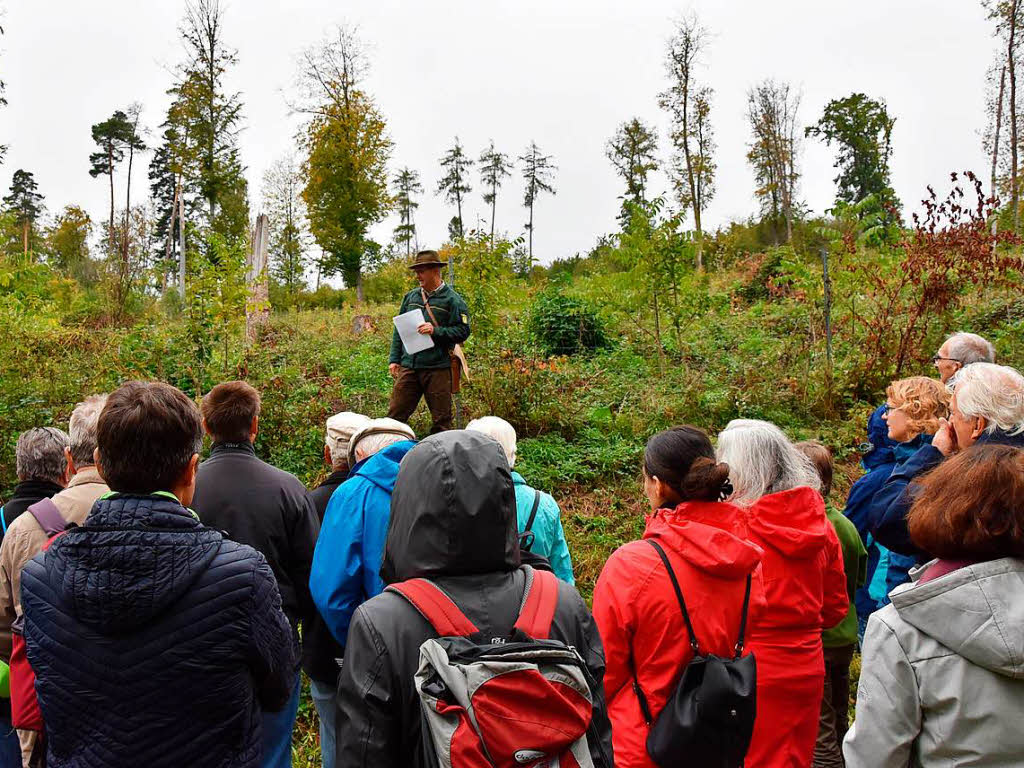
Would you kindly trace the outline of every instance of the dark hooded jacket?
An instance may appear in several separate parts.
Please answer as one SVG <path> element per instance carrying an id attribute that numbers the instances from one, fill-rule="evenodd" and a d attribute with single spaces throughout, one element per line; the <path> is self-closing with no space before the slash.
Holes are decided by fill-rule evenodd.
<path id="1" fill-rule="evenodd" d="M 446 593 L 487 637 L 508 637 L 517 618 L 526 583 L 526 572 L 520 568 L 514 491 L 510 469 L 499 445 L 488 437 L 462 430 L 432 435 L 405 455 L 392 496 L 391 519 L 381 576 L 389 584 L 419 577 L 429 578 Z M 361 605 L 354 614 L 339 683 L 338 704 L 337 764 L 348 767 L 415 768 L 422 767 L 420 705 L 413 686 L 421 644 L 437 633 L 403 597 L 387 591 Z M 559 597 L 550 637 L 577 648 L 596 682 L 594 722 L 601 739 L 590 747 L 599 765 L 611 765 L 611 732 L 603 694 L 604 656 L 597 628 L 583 600 L 573 587 L 559 580 Z"/>
<path id="2" fill-rule="evenodd" d="M 48 734 L 48 768 L 121 768 L 125 766 L 231 768 L 261 764 L 261 709 L 280 709 L 291 693 L 296 652 L 272 571 L 261 554 L 206 527 L 170 495 L 149 496 L 111 496 L 98 500 L 84 526 L 69 529 L 24 568 L 22 595 L 28 658 L 37 676 L 36 687 Z"/>
<path id="3" fill-rule="evenodd" d="M 873 503 L 872 533 L 877 540 L 888 548 L 898 553 L 917 557 L 919 562 L 925 562 L 932 557 L 918 548 L 911 540 L 908 532 L 906 519 L 916 492 L 916 479 L 939 465 L 945 458 L 941 452 L 930 443 L 922 447 L 912 456 L 893 470 L 889 478 L 875 496 Z M 995 430 L 981 435 L 975 444 L 998 444 L 1024 448 L 1024 432 L 1010 432 Z"/>

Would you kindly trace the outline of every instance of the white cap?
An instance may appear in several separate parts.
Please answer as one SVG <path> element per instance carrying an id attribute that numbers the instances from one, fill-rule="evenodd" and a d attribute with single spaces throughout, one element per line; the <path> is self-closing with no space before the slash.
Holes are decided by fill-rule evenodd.
<path id="1" fill-rule="evenodd" d="M 330 449 L 331 455 L 335 461 L 348 455 L 351 438 L 360 430 L 372 422 L 367 416 L 352 412 L 340 412 L 327 419 L 326 427 L 325 445 Z"/>
<path id="2" fill-rule="evenodd" d="M 349 463 L 351 467 L 357 463 L 356 454 L 356 448 L 359 442 L 374 435 L 392 435 L 400 437 L 406 440 L 415 440 L 415 434 L 411 427 L 404 423 L 390 418 L 378 418 L 370 421 L 353 435 L 349 443 L 348 452 Z"/>

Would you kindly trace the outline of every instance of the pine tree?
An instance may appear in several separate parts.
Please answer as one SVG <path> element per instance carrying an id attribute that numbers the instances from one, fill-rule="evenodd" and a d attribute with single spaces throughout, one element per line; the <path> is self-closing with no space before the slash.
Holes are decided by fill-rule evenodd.
<path id="1" fill-rule="evenodd" d="M 24 257 L 28 257 L 34 226 L 41 217 L 44 210 L 44 198 L 38 191 L 38 186 L 32 173 L 19 168 L 13 175 L 9 194 L 2 199 L 6 209 L 15 215 L 16 224 L 22 229 L 23 249 Z"/>
<path id="2" fill-rule="evenodd" d="M 411 256 L 411 247 L 416 234 L 416 229 L 414 219 L 414 210 L 420 206 L 413 196 L 423 193 L 423 188 L 418 173 L 407 167 L 399 171 L 393 179 L 394 202 L 400 216 L 400 223 L 394 230 L 396 243 L 405 243 L 407 258 Z"/>
<path id="3" fill-rule="evenodd" d="M 496 203 L 498 190 L 501 186 L 503 179 L 511 176 L 511 170 L 513 166 L 506 154 L 497 151 L 492 139 L 488 148 L 483 151 L 479 159 L 481 176 L 481 182 L 484 188 L 483 198 L 485 203 L 491 206 L 491 225 L 490 232 L 491 250 L 494 248 Z"/>
<path id="4" fill-rule="evenodd" d="M 473 160 L 466 155 L 457 135 L 453 147 L 449 149 L 441 159 L 440 164 L 445 174 L 438 183 L 437 192 L 442 194 L 447 202 L 456 206 L 458 236 L 461 240 L 464 236 L 464 229 L 462 209 L 462 203 L 464 199 L 472 190 L 469 180 L 469 170 L 473 164 Z"/>
<path id="5" fill-rule="evenodd" d="M 545 156 L 535 142 L 531 141 L 525 153 L 518 158 L 520 162 L 525 186 L 524 193 L 524 205 L 529 211 L 529 218 L 526 226 L 528 231 L 528 253 L 529 265 L 533 263 L 534 210 L 536 201 L 539 195 L 544 192 L 554 195 L 556 193 L 552 183 L 554 173 L 557 168 L 554 164 L 552 156 Z"/>
<path id="6" fill-rule="evenodd" d="M 111 254 L 115 252 L 115 237 L 114 218 L 115 208 L 114 175 L 118 164 L 123 161 L 125 150 L 132 141 L 134 133 L 126 113 L 117 109 L 110 118 L 92 126 L 91 131 L 92 138 L 99 150 L 90 155 L 90 175 L 95 178 L 102 175 L 109 176 L 110 202 L 108 233 L 108 247 Z"/>
<path id="7" fill-rule="evenodd" d="M 284 157 L 275 162 L 264 175 L 263 192 L 264 205 L 270 228 L 269 251 L 270 271 L 273 277 L 285 287 L 290 297 L 294 298 L 304 283 L 306 267 L 307 238 L 305 205 L 301 195 L 303 186 L 301 170 L 295 157 Z"/>

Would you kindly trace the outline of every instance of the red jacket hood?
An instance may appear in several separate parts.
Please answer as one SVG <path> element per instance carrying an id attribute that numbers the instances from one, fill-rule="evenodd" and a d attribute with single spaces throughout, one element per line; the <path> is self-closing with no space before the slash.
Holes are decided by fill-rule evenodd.
<path id="1" fill-rule="evenodd" d="M 733 504 L 720 502 L 685 502 L 673 510 L 660 509 L 647 517 L 644 539 L 656 539 L 669 547 L 694 566 L 719 578 L 740 579 L 753 572 L 761 561 L 762 551 L 759 546 L 743 539 L 743 510 Z"/>
<path id="2" fill-rule="evenodd" d="M 820 552 L 827 539 L 829 523 L 826 516 L 824 501 L 820 493 L 809 487 L 801 487 L 764 496 L 745 511 L 750 530 L 758 540 L 787 556 L 801 559 L 813 556 Z"/>

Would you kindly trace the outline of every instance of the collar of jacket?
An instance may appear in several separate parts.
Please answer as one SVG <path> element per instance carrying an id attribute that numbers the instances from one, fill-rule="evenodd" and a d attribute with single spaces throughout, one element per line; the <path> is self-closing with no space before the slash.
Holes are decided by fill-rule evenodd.
<path id="1" fill-rule="evenodd" d="M 172 493 L 165 491 L 158 491 L 146 494 L 123 493 L 111 491 L 102 496 L 95 504 L 87 520 L 86 525 L 126 525 L 130 527 L 152 524 L 151 520 L 144 519 L 155 516 L 166 515 L 180 516 L 193 522 L 197 525 L 201 523 L 198 514 L 193 510 L 182 505 L 179 499 Z M 116 518 L 113 521 L 102 518 Z"/>
<path id="2" fill-rule="evenodd" d="M 30 498 L 43 497 L 48 498 L 63 490 L 63 487 L 56 483 L 44 480 L 31 479 L 18 482 L 13 491 L 10 500 L 18 498 Z"/>
<path id="3" fill-rule="evenodd" d="M 72 477 L 68 485 L 69 488 L 87 484 L 105 484 L 105 482 L 94 465 L 90 465 L 82 468 Z"/>
<path id="4" fill-rule="evenodd" d="M 527 484 L 523 476 L 514 470 L 511 473 L 513 485 L 526 486 Z"/>
<path id="5" fill-rule="evenodd" d="M 903 463 L 925 445 L 930 445 L 934 436 L 922 433 L 911 440 L 897 444 L 895 448 L 895 459 L 897 463 Z"/>
<path id="6" fill-rule="evenodd" d="M 338 486 L 350 477 L 350 469 L 334 471 L 317 487 L 334 486 Z"/>
<path id="7" fill-rule="evenodd" d="M 253 444 L 247 441 L 243 442 L 232 442 L 225 441 L 214 443 L 211 448 L 210 457 L 219 453 L 226 453 L 230 452 L 239 453 L 246 453 L 255 456 L 255 449 Z"/>

